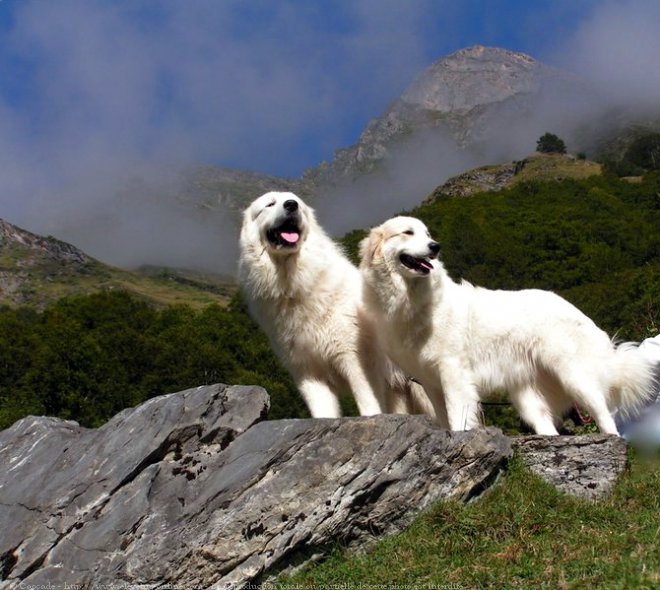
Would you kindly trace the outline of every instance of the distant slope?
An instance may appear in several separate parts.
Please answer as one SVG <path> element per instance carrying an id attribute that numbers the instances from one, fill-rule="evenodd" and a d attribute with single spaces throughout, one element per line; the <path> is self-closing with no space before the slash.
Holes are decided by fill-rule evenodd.
<path id="1" fill-rule="evenodd" d="M 440 197 L 466 197 L 481 192 L 492 192 L 511 187 L 521 182 L 530 181 L 542 181 L 570 179 L 580 179 L 603 174 L 601 164 L 587 160 L 583 160 L 569 155 L 536 153 L 524 159 L 506 164 L 485 166 L 473 169 L 448 179 L 444 184 L 438 187 L 425 199 L 424 203 L 429 203 Z"/>
<path id="2" fill-rule="evenodd" d="M 105 290 L 123 289 L 158 305 L 185 303 L 198 307 L 212 303 L 225 304 L 237 289 L 230 280 L 208 275 L 198 275 L 193 279 L 189 271 L 186 277 L 175 271 L 144 274 L 131 272 L 108 266 L 89 256 L 74 246 L 51 237 L 45 237 L 29 232 L 0 219 L 0 304 L 11 305 L 29 305 L 42 308 L 51 302 L 65 296 L 84 294 Z"/>
<path id="3" fill-rule="evenodd" d="M 272 176 L 249 171 L 210 166 L 196 166 L 189 169 L 183 170 L 180 175 L 181 181 L 174 196 L 177 201 L 184 204 L 189 203 L 196 207 L 206 211 L 224 210 L 229 209 L 235 212 L 241 211 L 256 198 L 265 192 L 274 191 L 287 191 L 294 192 L 305 198 L 309 198 L 314 191 L 314 186 L 301 180 Z"/>
<path id="4" fill-rule="evenodd" d="M 170 207 L 180 215 L 184 213 L 195 214 L 197 219 L 211 218 L 214 214 L 230 215 L 237 219 L 244 208 L 257 197 L 268 191 L 291 191 L 307 199 L 314 191 L 314 185 L 303 180 L 269 175 L 253 171 L 206 165 L 176 166 L 169 170 L 146 170 L 141 173 L 133 175 L 124 185 L 119 195 L 124 206 L 130 207 L 132 202 L 164 208 Z"/>

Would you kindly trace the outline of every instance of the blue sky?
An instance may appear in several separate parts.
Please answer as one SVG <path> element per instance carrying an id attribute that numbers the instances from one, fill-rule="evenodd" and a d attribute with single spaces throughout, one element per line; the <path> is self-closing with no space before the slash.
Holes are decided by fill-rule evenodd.
<path id="1" fill-rule="evenodd" d="M 154 218 L 155 204 L 138 215 L 132 208 L 124 213 L 124 233 L 109 234 L 107 220 L 102 230 L 89 219 L 107 219 L 118 210 L 116 195 L 137 170 L 162 177 L 163 167 L 183 163 L 210 163 L 296 178 L 306 169 L 331 159 L 335 150 L 353 144 L 370 119 L 375 118 L 432 62 L 463 47 L 480 44 L 515 50 L 605 84 L 627 100 L 632 97 L 660 104 L 660 0 L 488 0 L 0 0 L 0 217 L 39 233 L 48 233 L 73 242 L 105 260 L 124 264 L 140 239 L 154 252 L 165 248 L 152 237 L 159 233 L 172 251 L 190 250 L 190 236 L 200 232 L 196 225 L 183 232 L 180 218 Z M 198 252 L 209 251 L 208 244 L 200 242 Z M 97 238 L 107 235 L 104 247 Z"/>

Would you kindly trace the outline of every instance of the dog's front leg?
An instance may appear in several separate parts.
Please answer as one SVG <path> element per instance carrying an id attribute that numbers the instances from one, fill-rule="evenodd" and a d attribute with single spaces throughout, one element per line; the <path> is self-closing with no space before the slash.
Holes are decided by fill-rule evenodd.
<path id="1" fill-rule="evenodd" d="M 473 429 L 480 427 L 479 412 L 479 396 L 475 386 L 471 381 L 469 373 L 458 370 L 454 367 L 446 368 L 442 370 L 440 377 L 449 425 L 449 429 L 460 431 Z"/>
<path id="2" fill-rule="evenodd" d="M 449 429 L 458 431 L 469 430 L 480 427 L 478 400 L 471 399 L 471 395 L 457 390 L 453 390 L 444 395 L 447 409 Z"/>
<path id="3" fill-rule="evenodd" d="M 435 384 L 425 385 L 423 388 L 433 408 L 433 416 L 437 424 L 444 429 L 451 429 L 448 418 L 447 405 L 446 407 L 445 397 L 441 387 L 433 386 L 439 382 L 439 379 L 433 383 Z"/>
<path id="4" fill-rule="evenodd" d="M 329 387 L 326 383 L 317 379 L 309 378 L 302 378 L 297 385 L 313 418 L 337 418 L 341 417 L 341 411 L 339 401 L 337 396 Z"/>
<path id="5" fill-rule="evenodd" d="M 371 381 L 359 366 L 351 366 L 346 373 L 346 378 L 353 394 L 361 416 L 371 416 L 383 413 L 384 409 L 381 405 L 379 399 L 383 399 L 385 395 L 385 382 L 382 376 L 376 376 Z"/>

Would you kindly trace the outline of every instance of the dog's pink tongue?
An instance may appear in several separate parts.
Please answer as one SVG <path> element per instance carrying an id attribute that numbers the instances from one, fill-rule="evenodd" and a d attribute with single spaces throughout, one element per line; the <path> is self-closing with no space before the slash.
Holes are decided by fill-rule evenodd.
<path id="1" fill-rule="evenodd" d="M 283 239 L 289 243 L 296 244 L 299 239 L 300 235 L 296 232 L 282 232 L 281 235 L 282 239 Z"/>
<path id="2" fill-rule="evenodd" d="M 432 271 L 434 267 L 433 266 L 431 262 L 426 261 L 422 261 L 421 260 L 420 265 L 430 271 Z"/>

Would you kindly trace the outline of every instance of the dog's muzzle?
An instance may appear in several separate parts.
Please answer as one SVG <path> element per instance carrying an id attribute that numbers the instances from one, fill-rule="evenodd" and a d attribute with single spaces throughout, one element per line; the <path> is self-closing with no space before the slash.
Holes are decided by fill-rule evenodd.
<path id="1" fill-rule="evenodd" d="M 266 236 L 270 244 L 278 249 L 296 248 L 300 241 L 302 231 L 301 226 L 301 216 L 299 210 L 299 205 L 297 201 L 291 199 L 286 201 L 282 205 L 285 211 L 285 218 L 280 224 L 270 229 L 266 232 Z"/>
<path id="2" fill-rule="evenodd" d="M 416 272 L 422 275 L 428 275 L 434 268 L 434 267 L 431 261 L 436 258 L 440 250 L 440 246 L 438 242 L 432 241 L 428 243 L 429 255 L 425 257 L 415 257 L 405 253 L 402 253 L 399 257 L 401 264 L 407 268 Z"/>

